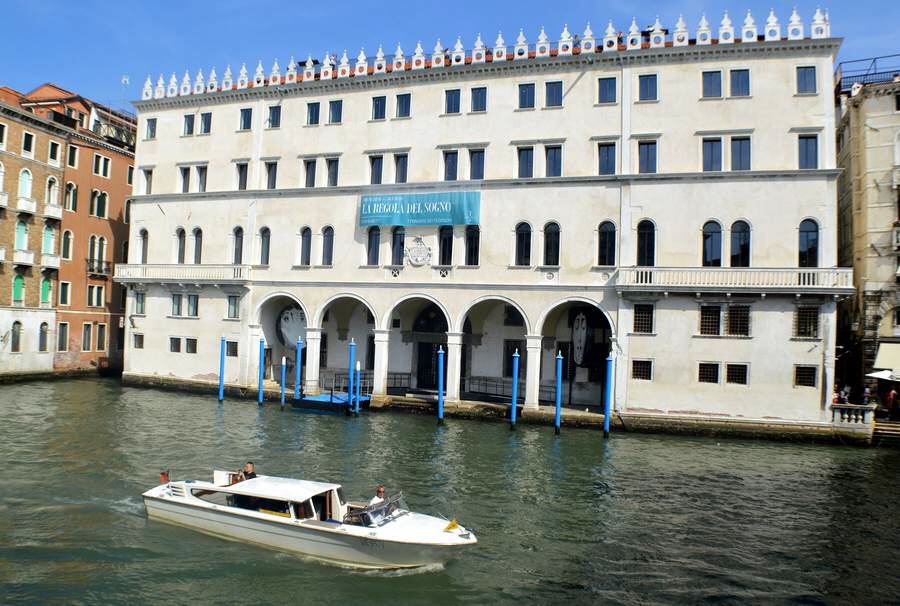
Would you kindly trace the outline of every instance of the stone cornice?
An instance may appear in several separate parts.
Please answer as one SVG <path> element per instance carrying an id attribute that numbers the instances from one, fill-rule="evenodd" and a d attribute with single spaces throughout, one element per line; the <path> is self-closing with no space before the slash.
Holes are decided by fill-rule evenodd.
<path id="1" fill-rule="evenodd" d="M 577 71 L 587 69 L 616 68 L 690 62 L 735 57 L 757 57 L 761 56 L 826 54 L 834 57 L 842 42 L 842 37 L 745 43 L 678 46 L 609 52 L 582 53 L 574 55 L 480 63 L 415 70 L 394 71 L 387 73 L 284 84 L 259 86 L 197 94 L 189 94 L 132 102 L 138 112 L 161 110 L 178 107 L 193 107 L 311 95 L 335 94 L 360 89 L 366 90 L 396 88 L 422 83 L 453 81 L 504 74 L 531 74 L 543 72 Z"/>

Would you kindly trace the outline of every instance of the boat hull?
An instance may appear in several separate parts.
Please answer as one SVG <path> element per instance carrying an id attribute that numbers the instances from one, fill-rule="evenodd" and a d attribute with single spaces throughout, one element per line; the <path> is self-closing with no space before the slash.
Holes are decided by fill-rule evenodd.
<path id="1" fill-rule="evenodd" d="M 314 527 L 307 523 L 290 521 L 272 521 L 246 517 L 225 507 L 214 508 L 200 507 L 170 499 L 144 495 L 144 503 L 149 518 L 182 526 L 214 536 L 254 544 L 273 549 L 302 555 L 327 562 L 359 568 L 380 569 L 411 568 L 445 563 L 454 556 L 462 545 L 436 545 L 396 542 L 362 537 L 329 528 L 339 529 L 340 525 L 318 522 Z"/>

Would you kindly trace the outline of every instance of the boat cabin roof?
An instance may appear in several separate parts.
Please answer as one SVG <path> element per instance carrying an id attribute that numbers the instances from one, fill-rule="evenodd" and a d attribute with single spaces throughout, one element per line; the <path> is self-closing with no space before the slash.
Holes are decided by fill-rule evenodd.
<path id="1" fill-rule="evenodd" d="M 301 480 L 271 476 L 258 476 L 251 479 L 242 481 L 227 487 L 221 487 L 226 491 L 256 497 L 294 501 L 304 501 L 324 492 L 341 488 L 338 484 Z"/>

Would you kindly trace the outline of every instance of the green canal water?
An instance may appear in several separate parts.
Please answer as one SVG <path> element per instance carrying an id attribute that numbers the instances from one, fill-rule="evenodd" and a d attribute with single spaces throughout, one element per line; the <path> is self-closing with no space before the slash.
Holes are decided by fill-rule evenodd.
<path id="1" fill-rule="evenodd" d="M 511 433 L 505 425 L 452 420 L 439 429 L 432 418 L 387 414 L 353 418 L 258 406 L 246 400 L 218 404 L 214 398 L 122 387 L 114 381 L 82 380 L 0 386 L 0 459 L 5 467 L 0 486 L 0 602 L 51 604 L 221 604 L 592 603 L 896 603 L 900 596 L 900 451 L 829 446 L 623 434 L 604 442 L 595 430 L 566 430 L 557 438 L 550 427 L 522 427 Z M 478 532 L 479 546 L 445 568 L 408 573 L 351 571 L 146 520 L 139 494 L 156 483 L 159 469 L 170 468 L 174 478 L 208 478 L 213 468 L 236 468 L 250 458 L 261 473 L 341 482 L 349 498 L 368 498 L 377 481 L 404 492 L 412 509 L 455 517 Z"/>

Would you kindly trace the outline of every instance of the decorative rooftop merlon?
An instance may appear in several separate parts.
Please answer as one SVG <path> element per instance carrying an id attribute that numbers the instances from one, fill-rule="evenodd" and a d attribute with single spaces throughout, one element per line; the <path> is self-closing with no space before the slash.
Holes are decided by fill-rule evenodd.
<path id="1" fill-rule="evenodd" d="M 390 61 L 386 60 L 381 45 L 372 62 L 361 49 L 353 66 L 345 49 L 339 60 L 328 51 L 320 64 L 309 55 L 301 71 L 292 56 L 283 76 L 277 58 L 266 76 L 260 59 L 257 64 L 251 81 L 246 65 L 242 63 L 236 83 L 233 79 L 230 65 L 226 67 L 220 84 L 214 66 L 205 79 L 200 69 L 192 82 L 186 69 L 180 84 L 174 71 L 167 83 L 161 73 L 154 86 L 152 78 L 148 75 L 142 90 L 142 100 L 211 93 L 221 91 L 325 80 L 363 77 L 374 74 L 387 74 L 397 71 L 452 68 L 467 65 L 510 61 L 541 60 L 552 57 L 602 52 L 622 52 L 631 53 L 643 50 L 694 45 L 715 45 L 740 43 L 757 43 L 804 39 L 805 26 L 795 8 L 791 13 L 786 29 L 786 37 L 782 37 L 781 25 L 773 9 L 767 16 L 762 36 L 758 32 L 756 23 L 749 9 L 743 21 L 738 40 L 732 20 L 726 10 L 719 23 L 715 36 L 706 15 L 702 15 L 692 39 L 683 18 L 679 16 L 671 36 L 657 16 L 653 24 L 642 30 L 633 18 L 627 33 L 618 31 L 610 20 L 599 48 L 589 23 L 581 36 L 573 35 L 566 24 L 557 41 L 553 43 L 542 26 L 535 44 L 530 45 L 523 30 L 519 32 L 511 54 L 501 33 L 497 35 L 493 48 L 487 47 L 478 33 L 471 50 L 467 51 L 459 35 L 452 49 L 446 49 L 438 38 L 430 58 L 426 57 L 420 41 L 411 57 L 407 57 L 399 43 Z M 822 39 L 831 37 L 829 13 L 817 8 L 810 24 L 810 39 Z"/>

